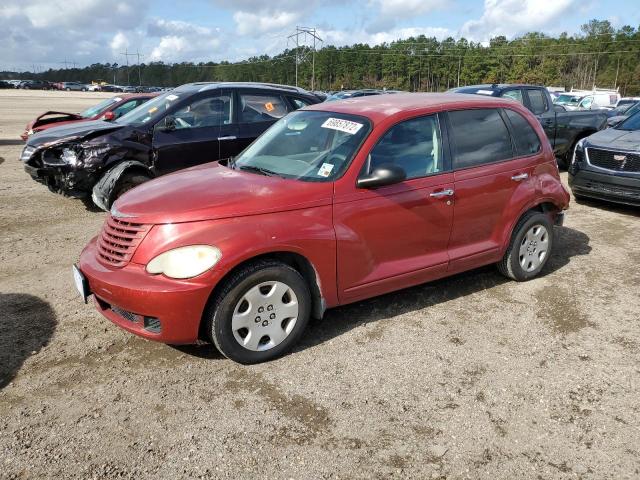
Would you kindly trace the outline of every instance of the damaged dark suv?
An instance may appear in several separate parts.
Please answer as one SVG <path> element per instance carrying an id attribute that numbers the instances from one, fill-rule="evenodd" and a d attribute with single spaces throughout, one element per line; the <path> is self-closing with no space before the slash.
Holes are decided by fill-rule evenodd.
<path id="1" fill-rule="evenodd" d="M 254 83 L 195 83 L 184 85 L 151 100 L 113 122 L 96 121 L 53 128 L 30 137 L 21 155 L 25 170 L 36 180 L 48 186 L 52 191 L 77 198 L 91 198 L 98 207 L 108 211 L 116 198 L 133 187 L 159 175 L 208 162 L 232 157 L 238 154 L 276 121 L 291 111 L 320 101 L 316 96 L 296 87 Z"/>

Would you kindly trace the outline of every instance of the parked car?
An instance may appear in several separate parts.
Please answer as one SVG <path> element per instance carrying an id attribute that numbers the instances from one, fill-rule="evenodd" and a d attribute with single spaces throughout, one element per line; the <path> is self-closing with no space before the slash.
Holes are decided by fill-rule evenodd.
<path id="1" fill-rule="evenodd" d="M 125 93 L 134 93 L 137 91 L 137 87 L 131 86 L 123 86 L 122 88 L 121 86 L 121 91 Z"/>
<path id="2" fill-rule="evenodd" d="M 6 81 L 14 87 L 12 88 L 18 88 L 18 85 L 24 80 L 11 79 L 13 80 L 8 80 Z"/>
<path id="3" fill-rule="evenodd" d="M 0 80 L 0 89 L 13 89 L 14 87 L 12 84 L 7 81 L 3 80 Z"/>
<path id="4" fill-rule="evenodd" d="M 629 117 L 633 115 L 640 110 L 640 101 L 632 105 L 626 104 L 613 110 L 614 115 L 608 117 L 607 122 L 608 126 L 614 126 Z"/>
<path id="5" fill-rule="evenodd" d="M 341 91 L 326 97 L 324 101 L 328 102 L 350 98 L 355 98 L 365 96 L 379 95 L 388 93 L 382 90 L 368 89 L 363 89 L 361 90 L 347 90 Z"/>
<path id="6" fill-rule="evenodd" d="M 30 137 L 22 154 L 25 169 L 36 180 L 47 185 L 53 191 L 76 197 L 91 196 L 96 204 L 107 211 L 115 199 L 127 190 L 156 176 L 195 165 L 237 155 L 277 120 L 291 111 L 318 102 L 316 97 L 299 88 L 247 83 L 196 83 L 185 85 L 153 99 L 113 122 L 93 121 L 53 128 Z"/>
<path id="7" fill-rule="evenodd" d="M 108 92 L 122 92 L 122 88 L 116 85 L 108 84 L 106 84 L 101 86 L 101 91 Z"/>
<path id="8" fill-rule="evenodd" d="M 580 102 L 585 95 L 576 94 L 570 93 L 560 93 L 553 101 L 554 104 L 563 106 L 567 110 L 576 110 Z"/>
<path id="9" fill-rule="evenodd" d="M 89 84 L 87 87 L 87 91 L 102 91 L 102 86 L 99 84 Z"/>
<path id="10" fill-rule="evenodd" d="M 49 82 L 42 80 L 23 80 L 18 84 L 17 88 L 23 89 L 38 90 L 48 90 L 52 89 L 51 85 Z"/>
<path id="11" fill-rule="evenodd" d="M 242 363 L 262 362 L 283 354 L 300 339 L 310 316 L 322 317 L 325 309 L 353 302 L 493 263 L 509 278 L 523 282 L 541 273 L 554 249 L 554 224 L 562 224 L 570 193 L 562 186 L 552 150 L 537 119 L 523 105 L 497 98 L 444 94 L 397 94 L 384 99 L 358 98 L 353 101 L 316 104 L 289 115 L 271 128 L 233 161 L 212 163 L 160 178 L 132 190 L 116 201 L 100 233 L 83 251 L 73 275 L 83 299 L 93 293 L 97 309 L 118 326 L 145 338 L 173 344 L 212 341 L 226 357 Z"/>
<path id="12" fill-rule="evenodd" d="M 581 99 L 577 106 L 576 105 L 576 110 L 589 110 L 610 109 L 615 107 L 618 98 L 614 95 L 605 93 L 594 93 L 596 94 L 587 95 Z"/>
<path id="13" fill-rule="evenodd" d="M 640 102 L 640 97 L 623 97 L 617 102 L 615 106 L 616 108 L 625 106 L 629 107 L 639 102 Z"/>
<path id="14" fill-rule="evenodd" d="M 48 129 L 65 125 L 72 123 L 85 122 L 93 120 L 103 120 L 112 121 L 117 119 L 157 95 L 155 94 L 132 94 L 130 95 L 122 95 L 109 98 L 89 108 L 78 114 L 54 111 L 48 111 L 38 116 L 25 127 L 25 131 L 21 134 L 21 138 L 26 141 L 30 136 Z"/>
<path id="15" fill-rule="evenodd" d="M 541 123 L 553 149 L 560 166 L 566 167 L 570 160 L 576 143 L 581 139 L 606 127 L 607 116 L 604 112 L 598 111 L 571 112 L 565 111 L 565 105 L 554 105 L 546 88 L 539 86 L 515 84 L 493 84 L 462 87 L 451 90 L 460 93 L 470 93 L 507 98 L 520 102 L 533 112 Z"/>
<path id="16" fill-rule="evenodd" d="M 62 90 L 71 91 L 87 91 L 89 86 L 85 84 L 78 82 L 62 82 Z"/>
<path id="17" fill-rule="evenodd" d="M 640 206 L 640 113 L 636 112 L 632 116 L 612 127 L 592 135 L 580 141 L 576 146 L 573 158 L 568 170 L 569 176 L 569 184 L 576 198 L 588 197 L 600 199 L 618 203 Z"/>

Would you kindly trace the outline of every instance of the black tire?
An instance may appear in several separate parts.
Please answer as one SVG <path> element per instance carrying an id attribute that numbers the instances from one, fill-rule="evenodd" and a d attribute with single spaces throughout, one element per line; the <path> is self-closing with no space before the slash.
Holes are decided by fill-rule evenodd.
<path id="1" fill-rule="evenodd" d="M 210 301 L 204 316 L 204 331 L 217 348 L 225 357 L 242 364 L 252 364 L 264 362 L 279 357 L 291 349 L 298 341 L 302 335 L 309 320 L 311 309 L 311 295 L 306 281 L 298 271 L 286 264 L 273 260 L 260 260 L 246 265 L 234 273 L 226 280 L 217 293 Z M 241 345 L 234 335 L 232 328 L 232 316 L 236 306 L 247 292 L 260 283 L 274 281 L 283 282 L 294 291 L 298 304 L 298 316 L 296 322 L 291 331 L 282 342 L 267 350 L 261 351 L 250 350 Z"/>
<path id="2" fill-rule="evenodd" d="M 520 219 L 513 231 L 509 245 L 502 259 L 497 265 L 500 272 L 508 278 L 518 281 L 527 281 L 537 276 L 544 267 L 549 258 L 553 254 L 554 238 L 554 234 L 553 225 L 548 216 L 542 213 L 534 211 L 529 211 Z M 530 230 L 537 225 L 546 228 L 548 245 L 545 256 L 537 267 L 528 272 L 520 263 L 520 247 L 525 245 L 525 237 Z"/>
<path id="3" fill-rule="evenodd" d="M 126 173 L 120 177 L 118 181 L 114 187 L 109 208 L 113 202 L 122 195 L 133 188 L 152 179 L 148 176 L 140 173 Z"/>

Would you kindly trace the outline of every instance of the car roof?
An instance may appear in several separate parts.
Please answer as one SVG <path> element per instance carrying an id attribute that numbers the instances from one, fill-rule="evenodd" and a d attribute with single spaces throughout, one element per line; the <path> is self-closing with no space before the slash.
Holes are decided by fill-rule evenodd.
<path id="1" fill-rule="evenodd" d="M 304 110 L 323 111 L 340 113 L 364 116 L 377 123 L 391 116 L 400 116 L 404 113 L 415 111 L 434 112 L 445 110 L 452 107 L 464 107 L 473 108 L 511 106 L 522 112 L 523 108 L 517 101 L 489 96 L 473 95 L 458 93 L 399 93 L 392 95 L 366 96 L 346 99 L 312 105 L 304 108 Z"/>
<path id="2" fill-rule="evenodd" d="M 255 88 L 279 91 L 287 91 L 291 93 L 309 95 L 314 96 L 309 92 L 299 87 L 269 83 L 253 82 L 196 82 L 182 85 L 173 89 L 179 92 L 197 92 L 215 89 L 230 88 Z"/>

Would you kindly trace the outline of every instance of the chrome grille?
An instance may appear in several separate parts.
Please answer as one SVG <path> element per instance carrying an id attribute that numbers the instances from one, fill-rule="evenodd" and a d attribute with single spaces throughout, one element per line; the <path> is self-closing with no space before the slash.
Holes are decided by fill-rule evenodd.
<path id="1" fill-rule="evenodd" d="M 106 220 L 97 243 L 97 248 L 99 260 L 106 265 L 119 268 L 125 266 L 131 259 L 137 247 L 146 235 L 151 226 L 143 224 L 124 221 L 109 215 Z"/>
<path id="2" fill-rule="evenodd" d="M 624 172 L 640 172 L 640 155 L 635 153 L 618 152 L 594 148 L 588 148 L 587 151 L 589 163 L 594 166 L 613 171 Z"/>

